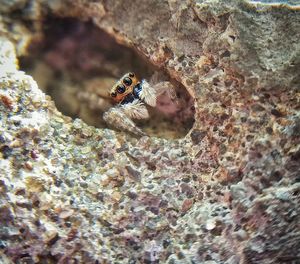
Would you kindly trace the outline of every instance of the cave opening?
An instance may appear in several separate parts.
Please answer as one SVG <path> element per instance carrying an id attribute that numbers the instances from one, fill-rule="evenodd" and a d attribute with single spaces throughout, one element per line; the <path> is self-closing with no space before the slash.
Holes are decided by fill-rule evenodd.
<path id="1" fill-rule="evenodd" d="M 64 114 L 73 118 L 79 118 L 88 124 L 100 128 L 108 127 L 102 117 L 103 113 L 114 105 L 108 92 L 117 80 L 127 72 L 135 72 L 140 79 L 154 79 L 158 81 L 169 81 L 172 85 L 176 95 L 175 100 L 165 93 L 158 97 L 157 107 L 153 108 L 149 107 L 150 119 L 135 121 L 138 126 L 149 135 L 165 138 L 183 138 L 193 126 L 194 120 L 194 102 L 192 98 L 183 86 L 174 80 L 170 79 L 165 70 L 155 67 L 134 49 L 120 44 L 106 32 L 98 28 L 90 22 L 84 22 L 71 18 L 64 18 L 50 17 L 43 22 L 42 33 L 39 38 L 35 38 L 28 47 L 28 55 L 20 57 L 20 68 L 32 76 L 37 82 L 39 86 L 46 94 L 50 95 L 58 110 Z"/>

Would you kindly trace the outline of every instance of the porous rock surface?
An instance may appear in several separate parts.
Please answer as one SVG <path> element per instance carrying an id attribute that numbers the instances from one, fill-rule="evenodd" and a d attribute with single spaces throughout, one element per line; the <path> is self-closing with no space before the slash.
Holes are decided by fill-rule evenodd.
<path id="1" fill-rule="evenodd" d="M 255 4 L 249 1 L 183 1 L 179 0 L 101 1 L 1 1 L 0 78 L 0 196 L 0 259 L 2 263 L 222 263 L 299 263 L 300 259 L 300 169 L 300 122 L 299 103 L 300 61 L 300 18 L 299 7 L 295 5 Z M 171 140 L 152 137 L 134 138 L 130 135 L 107 129 L 95 129 L 78 119 L 74 121 L 58 112 L 50 98 L 43 93 L 31 77 L 18 70 L 14 50 L 20 53 L 24 52 L 24 44 L 33 35 L 38 34 L 40 26 L 37 18 L 50 11 L 57 16 L 72 16 L 84 20 L 91 19 L 121 42 L 133 47 L 145 55 L 151 63 L 167 71 L 171 77 L 183 84 L 195 100 L 195 124 L 190 133 L 180 140 Z M 24 19 L 13 20 L 16 12 Z"/>

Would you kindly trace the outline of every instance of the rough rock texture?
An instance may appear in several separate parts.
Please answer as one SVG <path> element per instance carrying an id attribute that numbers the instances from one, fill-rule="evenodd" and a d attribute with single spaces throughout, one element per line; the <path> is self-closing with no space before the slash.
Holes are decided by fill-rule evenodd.
<path id="1" fill-rule="evenodd" d="M 180 0 L 102 1 L 1 1 L 0 78 L 0 197 L 0 260 L 4 263 L 228 263 L 300 263 L 300 114 L 299 110 L 300 56 L 300 15 L 298 6 L 255 4 L 249 1 L 184 1 Z M 170 140 L 152 137 L 133 138 L 129 135 L 106 129 L 95 129 L 78 119 L 74 121 L 58 112 L 53 103 L 38 87 L 33 79 L 17 69 L 12 41 L 19 55 L 23 53 L 26 41 L 39 35 L 42 27 L 38 18 L 50 11 L 57 16 L 71 16 L 85 20 L 92 19 L 95 24 L 110 33 L 119 41 L 135 48 L 146 56 L 149 62 L 168 72 L 171 77 L 183 84 L 195 100 L 195 121 L 193 129 L 181 140 Z"/>

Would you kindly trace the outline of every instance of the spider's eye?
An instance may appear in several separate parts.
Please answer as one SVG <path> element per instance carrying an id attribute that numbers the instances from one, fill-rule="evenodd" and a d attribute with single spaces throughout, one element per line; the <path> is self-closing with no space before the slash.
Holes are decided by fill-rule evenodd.
<path id="1" fill-rule="evenodd" d="M 132 72 L 131 72 L 127 75 L 129 75 L 129 77 L 133 78 L 134 77 L 134 73 Z"/>
<path id="2" fill-rule="evenodd" d="M 132 84 L 132 80 L 128 77 L 126 77 L 123 79 L 123 83 L 127 86 L 130 86 Z"/>
<path id="3" fill-rule="evenodd" d="M 111 97 L 116 97 L 117 95 L 117 93 L 116 92 L 112 92 L 111 95 Z"/>
<path id="4" fill-rule="evenodd" d="M 121 94 L 125 92 L 126 88 L 124 87 L 126 86 L 121 85 L 117 86 L 117 92 Z"/>

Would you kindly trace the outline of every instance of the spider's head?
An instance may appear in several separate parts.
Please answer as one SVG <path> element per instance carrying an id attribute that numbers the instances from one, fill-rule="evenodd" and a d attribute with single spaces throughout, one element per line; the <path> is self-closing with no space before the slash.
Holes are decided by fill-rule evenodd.
<path id="1" fill-rule="evenodd" d="M 117 102 L 121 102 L 126 96 L 127 95 L 133 92 L 133 90 L 134 86 L 138 84 L 139 82 L 134 73 L 130 72 L 130 73 L 125 74 L 112 88 L 110 91 L 110 96 Z"/>

